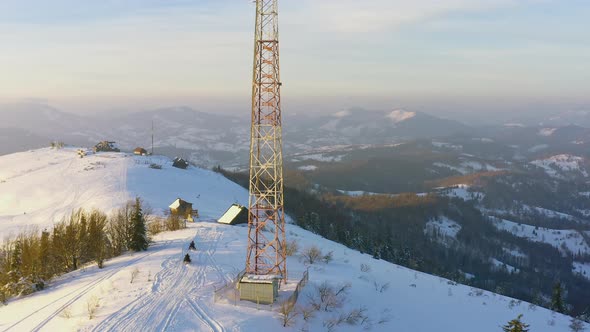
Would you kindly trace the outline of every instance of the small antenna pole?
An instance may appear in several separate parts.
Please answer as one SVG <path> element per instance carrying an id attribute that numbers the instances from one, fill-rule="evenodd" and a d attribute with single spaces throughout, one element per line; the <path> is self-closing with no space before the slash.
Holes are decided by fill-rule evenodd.
<path id="1" fill-rule="evenodd" d="M 152 133 L 151 137 L 152 141 L 151 153 L 153 156 L 154 150 L 154 122 L 152 118 Z"/>

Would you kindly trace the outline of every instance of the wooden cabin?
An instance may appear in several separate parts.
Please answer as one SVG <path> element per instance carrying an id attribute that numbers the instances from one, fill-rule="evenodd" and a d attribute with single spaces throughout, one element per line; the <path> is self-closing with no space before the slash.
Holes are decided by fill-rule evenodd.
<path id="1" fill-rule="evenodd" d="M 194 210 L 192 203 L 185 201 L 180 198 L 178 198 L 169 206 L 171 215 L 176 215 L 182 218 L 192 222 L 194 221 L 193 217 L 198 217 L 198 210 Z"/>
<path id="2" fill-rule="evenodd" d="M 134 153 L 135 155 L 144 156 L 148 154 L 147 150 L 143 149 L 145 148 L 137 147 L 138 148 L 134 149 Z"/>
<path id="3" fill-rule="evenodd" d="M 248 209 L 245 207 L 238 204 L 233 204 L 218 220 L 219 223 L 234 225 L 239 224 L 248 223 Z"/>

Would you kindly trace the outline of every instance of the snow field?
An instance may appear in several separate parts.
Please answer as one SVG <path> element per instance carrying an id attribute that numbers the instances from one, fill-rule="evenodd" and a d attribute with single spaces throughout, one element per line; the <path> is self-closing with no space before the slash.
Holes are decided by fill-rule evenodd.
<path id="1" fill-rule="evenodd" d="M 575 254 L 579 252 L 584 253 L 590 253 L 590 248 L 580 233 L 574 230 L 558 230 L 541 227 L 537 227 L 525 224 L 521 224 L 507 220 L 494 217 L 489 217 L 492 219 L 494 226 L 500 230 L 503 230 L 511 233 L 518 237 L 524 238 L 534 242 L 540 242 L 548 244 L 556 248 L 562 252 L 568 251 Z"/>
<path id="2" fill-rule="evenodd" d="M 298 306 L 308 306 L 310 297 L 317 293 L 316 287 L 326 282 L 335 287 L 351 284 L 342 307 L 331 311 L 319 311 L 308 322 L 298 317 L 294 325 L 283 329 L 277 312 L 265 307 L 257 308 L 251 304 L 244 306 L 214 302 L 213 293 L 244 267 L 248 227 L 222 225 L 213 222 L 233 203 L 247 203 L 247 191 L 216 173 L 200 169 L 179 170 L 169 166 L 169 159 L 156 157 L 131 157 L 124 154 L 108 154 L 76 159 L 74 151 L 44 149 L 39 151 L 0 157 L 0 168 L 10 187 L 3 187 L 2 198 L 10 196 L 40 220 L 38 226 L 50 225 L 55 212 L 50 206 L 57 206 L 65 213 L 81 206 L 86 207 L 99 203 L 109 207 L 101 197 L 117 196 L 111 202 L 111 209 L 123 204 L 127 198 L 139 195 L 157 212 L 162 212 L 177 197 L 191 201 L 201 214 L 201 220 L 180 231 L 158 234 L 148 252 L 132 253 L 107 261 L 103 270 L 93 266 L 67 274 L 51 282 L 47 289 L 25 297 L 11 300 L 6 307 L 0 308 L 0 331 L 42 330 L 47 331 L 89 330 L 98 331 L 298 331 L 305 327 L 310 331 L 325 331 L 324 322 L 355 308 L 365 308 L 372 331 L 473 331 L 492 332 L 521 313 L 533 331 L 568 331 L 569 318 L 532 305 L 488 292 L 457 284 L 446 279 L 421 273 L 371 257 L 322 238 L 293 225 L 287 225 L 287 240 L 296 240 L 301 251 L 315 244 L 325 253 L 333 252 L 333 260 L 328 264 L 321 262 L 308 267 L 298 255 L 288 258 L 289 282 L 282 297 L 287 296 L 307 268 L 311 278 L 299 299 Z M 45 198 L 46 209 L 36 209 L 33 203 L 20 203 L 23 194 L 37 188 L 47 193 L 45 186 L 53 176 L 70 185 L 71 193 L 64 189 Z M 4 174 L 21 174 L 23 168 L 30 169 L 27 158 L 39 161 L 39 168 L 54 167 L 62 172 L 47 171 L 44 178 L 39 171 L 24 172 L 38 177 L 36 181 L 30 181 L 25 177 L 11 177 Z M 105 159 L 104 166 L 96 171 L 97 176 L 76 177 L 75 173 L 87 162 L 93 162 Z M 197 252 L 191 252 L 192 264 L 184 265 L 181 260 L 192 238 L 196 242 Z M 337 331 L 359 331 L 364 327 L 345 324 L 337 327 Z M 0 207 L 0 219 L 10 215 L 11 203 Z M 1 223 L 1 231 L 5 235 L 8 229 L 20 229 L 21 225 Z M 148 168 L 150 162 L 163 164 L 162 171 Z M 89 304 L 94 310 L 94 317 L 89 320 Z M 21 159 L 9 167 L 6 160 Z M 65 198 L 69 204 L 58 205 Z"/>

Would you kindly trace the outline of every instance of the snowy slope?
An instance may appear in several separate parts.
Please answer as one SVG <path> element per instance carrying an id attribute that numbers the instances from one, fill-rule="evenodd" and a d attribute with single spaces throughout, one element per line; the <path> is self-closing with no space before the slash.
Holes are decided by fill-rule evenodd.
<path id="1" fill-rule="evenodd" d="M 586 254 L 590 253 L 590 247 L 586 242 L 582 235 L 577 230 L 559 230 L 532 226 L 494 217 L 490 217 L 493 222 L 494 226 L 500 230 L 503 230 L 511 233 L 518 237 L 524 238 L 531 241 L 545 243 L 550 245 L 565 253 L 566 251 L 573 254 L 577 254 L 579 253 Z"/>
<path id="2" fill-rule="evenodd" d="M 6 182 L 2 183 L 0 213 L 1 218 L 0 229 L 4 234 L 19 227 L 17 221 L 25 222 L 26 218 L 16 217 L 14 205 L 27 210 L 38 226 L 49 226 L 51 218 L 81 205 L 114 208 L 127 198 L 140 194 L 156 211 L 163 210 L 179 195 L 193 202 L 201 213 L 201 220 L 178 232 L 158 234 L 148 252 L 126 255 L 106 262 L 106 267 L 100 270 L 93 266 L 63 276 L 52 282 L 48 289 L 23 298 L 11 300 L 6 307 L 0 308 L 0 331 L 67 331 L 71 330 L 98 331 L 272 331 L 291 330 L 325 331 L 324 322 L 340 312 L 318 312 L 315 317 L 306 322 L 299 316 L 295 325 L 285 330 L 281 325 L 278 313 L 264 307 L 257 310 L 255 305 L 237 306 L 232 303 L 215 303 L 213 292 L 244 267 L 247 227 L 216 224 L 210 220 L 220 217 L 227 207 L 234 202 L 246 203 L 247 191 L 211 171 L 191 168 L 185 171 L 170 168 L 164 159 L 154 157 L 149 161 L 165 164 L 162 170 L 150 169 L 143 158 L 127 156 L 123 154 L 107 154 L 78 159 L 72 150 L 43 150 L 0 157 L 0 171 Z M 305 305 L 315 286 L 327 281 L 334 285 L 351 284 L 343 310 L 364 307 L 373 331 L 496 331 L 502 324 L 522 313 L 524 321 L 531 325 L 531 331 L 568 331 L 568 317 L 502 296 L 456 284 L 445 279 L 410 270 L 349 249 L 289 224 L 287 237 L 296 240 L 302 249 L 316 243 L 325 253 L 333 251 L 333 262 L 306 266 L 297 255 L 288 259 L 289 279 L 285 292 L 292 289 L 305 270 L 309 268 L 310 280 L 299 303 Z M 193 238 L 199 251 L 192 253 L 193 263 L 187 266 L 180 263 L 188 245 Z M 34 194 L 41 198 L 44 208 L 38 208 L 25 194 L 31 191 L 49 193 L 53 187 L 55 195 Z M 105 165 L 93 175 L 81 166 L 101 160 Z M 336 331 L 361 331 L 363 327 L 343 324 Z M 88 319 L 88 304 L 98 303 L 95 317 Z M 34 176 L 39 182 L 29 181 L 24 173 Z M 51 210 L 50 206 L 58 206 L 58 211 Z"/>
<path id="3" fill-rule="evenodd" d="M 556 155 L 545 159 L 535 160 L 530 163 L 534 165 L 543 169 L 550 176 L 559 178 L 563 177 L 563 173 L 568 173 L 573 172 L 580 173 L 584 178 L 589 176 L 588 172 L 584 166 L 585 160 L 581 157 L 565 154 L 560 155 Z"/>
<path id="4" fill-rule="evenodd" d="M 215 215 L 220 208 L 227 208 L 226 204 L 238 202 L 244 204 L 242 188 L 235 184 L 229 185 L 223 176 L 203 169 L 190 167 L 187 171 L 172 167 L 169 159 L 164 157 L 142 157 L 119 153 L 107 153 L 91 154 L 83 158 L 79 158 L 75 149 L 69 148 L 54 150 L 48 148 L 0 157 L 0 239 L 10 233 L 14 234 L 27 227 L 35 226 L 41 229 L 52 224 L 79 207 L 100 209 L 107 212 L 124 204 L 130 199 L 139 196 L 155 209 L 164 209 L 178 197 L 182 198 L 197 205 L 201 214 L 207 216 Z M 152 163 L 162 165 L 162 170 L 152 169 L 147 166 Z M 220 196 L 224 197 L 223 202 L 217 202 Z M 220 188 L 221 183 L 227 184 Z"/>

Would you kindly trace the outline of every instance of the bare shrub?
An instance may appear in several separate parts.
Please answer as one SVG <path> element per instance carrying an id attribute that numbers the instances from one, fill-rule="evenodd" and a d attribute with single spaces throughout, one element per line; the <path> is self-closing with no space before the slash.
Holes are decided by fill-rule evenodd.
<path id="1" fill-rule="evenodd" d="M 389 288 L 390 284 L 389 282 L 384 283 L 382 284 L 376 281 L 374 281 L 373 284 L 375 288 L 375 290 L 379 292 L 380 293 L 384 293 Z"/>
<path id="2" fill-rule="evenodd" d="M 371 271 L 371 267 L 369 265 L 362 263 L 360 267 L 360 268 L 362 272 L 367 273 Z"/>
<path id="3" fill-rule="evenodd" d="M 581 332 L 585 331 L 584 323 L 579 319 L 577 318 L 573 318 L 572 316 L 569 327 L 570 328 L 572 332 Z"/>
<path id="4" fill-rule="evenodd" d="M 352 309 L 351 311 L 342 313 L 335 317 L 327 320 L 322 324 L 326 327 L 328 331 L 335 331 L 336 327 L 345 323 L 352 326 L 363 325 L 369 327 L 370 323 L 369 318 L 366 313 L 367 309 L 365 307 L 361 307 L 356 309 Z"/>
<path id="5" fill-rule="evenodd" d="M 316 287 L 317 294 L 310 296 L 310 305 L 316 310 L 322 310 L 328 312 L 332 311 L 337 308 L 340 308 L 346 300 L 346 296 L 352 284 L 347 283 L 342 285 L 337 288 L 332 286 L 327 282 L 325 282 L 320 285 Z"/>
<path id="6" fill-rule="evenodd" d="M 299 308 L 299 311 L 305 321 L 308 321 L 314 318 L 316 314 L 317 310 L 317 309 L 312 306 L 305 306 L 307 307 L 303 307 Z"/>
<path id="7" fill-rule="evenodd" d="M 89 320 L 91 320 L 96 317 L 96 312 L 98 309 L 100 305 L 98 297 L 94 296 L 93 296 L 87 300 L 87 311 Z"/>
<path id="8" fill-rule="evenodd" d="M 65 308 L 59 313 L 59 317 L 66 319 L 70 319 L 72 316 L 71 310 L 70 306 L 69 306 Z"/>
<path id="9" fill-rule="evenodd" d="M 165 226 L 166 230 L 170 231 L 174 231 L 186 228 L 186 226 L 184 222 L 179 216 L 175 214 L 171 214 L 166 220 L 165 222 Z"/>
<path id="10" fill-rule="evenodd" d="M 352 310 L 348 313 L 346 315 L 345 322 L 350 325 L 354 325 L 363 324 L 367 322 L 368 321 L 368 317 L 366 313 L 367 311 L 366 307 L 362 306 L 360 307 Z"/>
<path id="11" fill-rule="evenodd" d="M 330 263 L 333 259 L 333 251 L 328 252 L 326 255 L 325 254 L 322 258 L 322 259 L 326 264 Z"/>
<path id="12" fill-rule="evenodd" d="M 160 233 L 163 231 L 162 224 L 160 221 L 161 220 L 157 220 L 147 224 L 147 229 L 149 234 L 151 235 L 155 235 Z"/>
<path id="13" fill-rule="evenodd" d="M 299 247 L 298 243 L 294 240 L 289 240 L 291 241 L 287 241 L 285 251 L 286 249 L 286 255 L 289 256 L 293 256 L 298 253 Z"/>
<path id="14" fill-rule="evenodd" d="M 294 322 L 299 313 L 299 312 L 295 310 L 295 306 L 291 304 L 287 301 L 282 303 L 279 308 L 280 317 L 283 327 L 287 327 L 293 325 Z"/>
<path id="15" fill-rule="evenodd" d="M 304 250 L 302 254 L 303 259 L 305 264 L 306 263 L 311 265 L 315 263 L 322 258 L 323 255 L 321 251 L 317 246 L 313 245 Z"/>
<path id="16" fill-rule="evenodd" d="M 132 271 L 131 272 L 131 276 L 130 283 L 132 284 L 136 278 L 139 273 L 139 269 L 137 267 Z"/>

